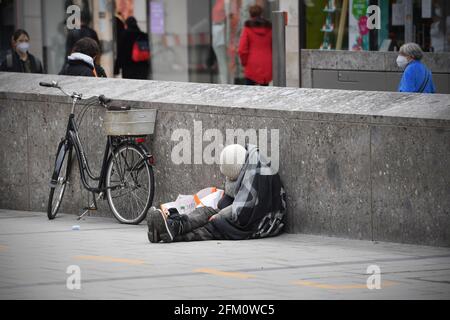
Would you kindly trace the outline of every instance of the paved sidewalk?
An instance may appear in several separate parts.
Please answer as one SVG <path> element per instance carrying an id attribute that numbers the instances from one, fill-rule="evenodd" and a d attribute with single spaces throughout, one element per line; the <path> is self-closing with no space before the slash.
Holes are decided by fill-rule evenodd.
<path id="1" fill-rule="evenodd" d="M 134 226 L 120 225 L 113 219 L 90 217 L 77 223 L 75 215 L 60 215 L 55 221 L 48 221 L 45 213 L 0 210 L 0 299 L 450 299 L 450 248 L 443 248 L 350 240 L 309 235 L 287 234 L 271 239 L 244 241 L 216 241 L 166 244 L 149 244 L 146 234 L 146 225 Z M 366 283 L 368 276 L 366 272 L 369 265 L 377 265 L 381 271 L 381 289 L 368 290 Z M 72 265 L 79 266 L 81 273 L 81 289 L 68 290 L 67 285 L 67 268 Z M 72 230 L 72 225 L 80 225 L 80 230 Z"/>

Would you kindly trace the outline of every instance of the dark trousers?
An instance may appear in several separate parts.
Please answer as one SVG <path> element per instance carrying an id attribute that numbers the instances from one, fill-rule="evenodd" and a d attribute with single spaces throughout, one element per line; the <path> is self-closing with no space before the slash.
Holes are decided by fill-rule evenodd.
<path id="1" fill-rule="evenodd" d="M 144 63 L 139 63 L 129 64 L 122 66 L 122 78 L 127 79 L 148 79 L 148 75 L 149 67 L 148 63 Z"/>
<path id="2" fill-rule="evenodd" d="M 217 230 L 209 220 L 212 216 L 219 211 L 209 207 L 204 207 L 195 209 L 194 211 L 187 215 L 181 215 L 182 227 L 180 234 L 175 237 L 173 241 L 175 242 L 188 241 L 217 240 L 223 240 L 224 238 L 221 233 Z"/>
<path id="3" fill-rule="evenodd" d="M 253 85 L 268 86 L 268 83 L 264 84 L 261 84 L 257 83 L 254 81 L 248 78 L 245 78 L 245 85 Z"/>

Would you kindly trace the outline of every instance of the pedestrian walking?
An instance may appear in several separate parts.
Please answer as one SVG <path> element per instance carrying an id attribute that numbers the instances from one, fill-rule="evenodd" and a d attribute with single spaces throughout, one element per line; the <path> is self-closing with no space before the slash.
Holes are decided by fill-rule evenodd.
<path id="1" fill-rule="evenodd" d="M 249 7 L 250 19 L 246 21 L 241 35 L 238 52 L 240 57 L 241 63 L 244 67 L 245 83 L 248 85 L 260 85 L 267 86 L 272 80 L 272 29 L 271 22 L 262 17 L 263 9 L 260 5 L 254 5 Z"/>
<path id="2" fill-rule="evenodd" d="M 404 70 L 398 89 L 399 92 L 426 93 L 435 93 L 435 88 L 432 77 L 432 73 L 421 61 L 423 56 L 423 52 L 419 45 L 415 43 L 406 43 L 400 47 L 399 54 L 397 58 L 397 65 Z"/>
<path id="3" fill-rule="evenodd" d="M 122 71 L 122 78 L 133 79 L 148 79 L 150 52 L 149 48 L 148 35 L 140 30 L 138 26 L 137 21 L 133 16 L 126 19 L 126 29 L 123 33 L 119 42 L 120 44 L 118 51 L 118 66 Z"/>
<path id="4" fill-rule="evenodd" d="M 44 73 L 44 69 L 40 60 L 29 52 L 30 46 L 30 36 L 26 31 L 22 29 L 17 29 L 14 33 L 11 39 L 11 50 L 7 54 L 5 60 L 1 63 L 0 67 L 0 71 L 12 72 L 29 73 Z"/>
<path id="5" fill-rule="evenodd" d="M 116 12 L 114 20 L 115 25 L 116 39 L 116 49 L 115 53 L 114 70 L 114 75 L 118 75 L 120 72 L 119 62 L 118 60 L 117 53 L 119 49 L 121 46 L 122 35 L 124 34 L 125 30 L 125 20 L 121 12 Z"/>
<path id="6" fill-rule="evenodd" d="M 89 27 L 90 20 L 90 16 L 88 11 L 82 11 L 80 19 L 81 24 L 79 29 L 69 30 L 67 35 L 66 44 L 66 56 L 69 56 L 73 52 L 73 48 L 76 42 L 83 38 L 87 37 L 93 39 L 97 44 L 100 49 L 100 43 L 97 32 L 93 29 Z"/>

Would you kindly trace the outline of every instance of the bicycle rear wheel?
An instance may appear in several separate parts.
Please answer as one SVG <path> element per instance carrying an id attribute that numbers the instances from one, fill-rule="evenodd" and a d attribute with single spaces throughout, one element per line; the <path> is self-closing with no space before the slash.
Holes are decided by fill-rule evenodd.
<path id="1" fill-rule="evenodd" d="M 109 158 L 106 177 L 107 197 L 110 208 L 117 220 L 122 223 L 129 224 L 139 224 L 146 216 L 148 210 L 152 204 L 154 193 L 154 180 L 153 169 L 148 163 L 146 156 L 138 147 L 132 144 L 129 144 L 121 146 L 115 150 L 115 154 Z"/>
<path id="2" fill-rule="evenodd" d="M 62 201 L 68 181 L 69 175 L 70 175 L 72 154 L 72 147 L 68 150 L 64 150 L 65 146 L 63 143 L 60 148 L 57 155 L 57 160 L 54 165 L 58 166 L 58 158 L 62 158 L 62 163 L 58 173 L 56 168 L 53 174 L 55 175 L 51 178 L 56 180 L 56 185 L 51 186 L 49 195 L 48 206 L 47 211 L 48 219 L 52 220 L 56 217 Z"/>

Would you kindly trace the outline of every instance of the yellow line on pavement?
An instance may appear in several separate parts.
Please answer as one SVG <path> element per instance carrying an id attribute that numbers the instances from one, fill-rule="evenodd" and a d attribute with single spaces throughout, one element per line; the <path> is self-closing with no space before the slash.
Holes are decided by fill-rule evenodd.
<path id="1" fill-rule="evenodd" d="M 337 290 L 346 289 L 368 289 L 366 284 L 332 284 L 322 283 L 311 281 L 299 280 L 294 282 L 293 283 L 293 284 L 310 287 L 316 288 L 327 289 Z M 392 286 L 398 283 L 391 281 L 382 281 L 381 286 L 381 288 Z"/>
<path id="2" fill-rule="evenodd" d="M 203 273 L 220 276 L 233 278 L 244 279 L 255 278 L 255 276 L 250 274 L 243 273 L 237 272 L 228 272 L 215 269 L 205 268 L 199 268 L 201 269 L 196 269 L 193 271 L 199 273 Z"/>
<path id="3" fill-rule="evenodd" d="M 94 261 L 105 262 L 109 262 L 122 263 L 134 265 L 141 265 L 145 264 L 145 261 L 141 260 L 130 259 L 122 258 L 118 258 L 106 256 L 95 256 L 86 255 L 82 256 L 75 256 L 74 259 L 79 260 Z"/>

